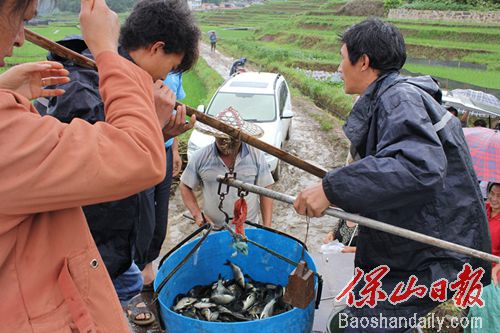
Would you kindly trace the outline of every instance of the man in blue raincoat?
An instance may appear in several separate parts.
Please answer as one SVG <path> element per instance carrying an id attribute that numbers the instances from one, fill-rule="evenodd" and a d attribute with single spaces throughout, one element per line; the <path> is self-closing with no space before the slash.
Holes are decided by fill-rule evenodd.
<path id="1" fill-rule="evenodd" d="M 483 202 L 459 120 L 454 117 L 441 106 L 441 91 L 432 77 L 405 78 L 398 75 L 406 60 L 405 44 L 401 34 L 394 26 L 375 19 L 368 19 L 347 29 L 341 37 L 341 62 L 339 69 L 344 81 L 345 93 L 361 95 L 351 112 L 344 127 L 344 132 L 351 142 L 351 154 L 355 161 L 347 166 L 328 172 L 323 181 L 300 192 L 294 204 L 296 211 L 300 214 L 316 217 L 321 216 L 329 205 L 337 206 L 347 211 L 407 229 L 490 253 L 491 244 Z M 464 255 L 365 227 L 360 226 L 354 265 L 366 273 L 384 264 L 391 270 L 381 279 L 383 291 L 389 296 L 399 282 L 403 282 L 406 287 L 411 274 L 418 278 L 417 284 L 429 287 L 440 278 L 452 283 L 467 262 L 474 269 L 482 267 L 485 271 L 481 280 L 483 286 L 490 283 L 491 267 L 489 263 Z M 349 307 L 343 312 L 351 318 L 409 317 L 421 317 L 438 305 L 427 293 L 421 299 L 415 295 L 400 303 L 379 300 L 373 308 L 369 306 Z M 376 320 L 357 327 L 349 321 L 345 332 L 409 332 L 409 326 L 384 327 Z M 367 284 L 362 280 L 354 288 L 355 299 L 361 299 L 360 289 Z M 455 293 L 448 289 L 447 299 Z"/>

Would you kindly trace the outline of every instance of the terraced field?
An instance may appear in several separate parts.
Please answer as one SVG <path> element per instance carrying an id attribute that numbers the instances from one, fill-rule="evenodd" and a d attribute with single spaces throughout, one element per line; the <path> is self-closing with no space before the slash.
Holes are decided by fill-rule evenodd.
<path id="1" fill-rule="evenodd" d="M 291 78 L 292 83 L 304 93 L 314 99 L 319 106 L 338 114 L 345 115 L 349 108 L 349 100 L 345 99 L 339 85 L 323 82 L 319 85 L 313 84 L 303 72 L 296 68 L 335 72 L 340 60 L 338 34 L 354 23 L 361 21 L 365 17 L 349 16 L 340 16 L 334 13 L 342 6 L 344 1 L 291 0 L 285 2 L 281 1 L 269 1 L 264 4 L 238 10 L 215 11 L 198 13 L 197 18 L 204 32 L 215 29 L 219 37 L 218 47 L 237 58 L 244 56 L 265 70 L 278 70 Z M 478 88 L 500 94 L 500 26 L 428 21 L 412 21 L 392 20 L 402 31 L 408 46 L 408 60 L 404 69 L 411 73 L 433 75 L 440 80 L 444 88 L 465 87 Z"/>

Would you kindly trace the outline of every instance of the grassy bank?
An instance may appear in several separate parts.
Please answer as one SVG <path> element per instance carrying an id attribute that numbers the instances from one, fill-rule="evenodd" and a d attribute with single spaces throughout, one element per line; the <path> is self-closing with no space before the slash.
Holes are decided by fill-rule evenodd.
<path id="1" fill-rule="evenodd" d="M 183 87 L 186 93 L 186 98 L 181 101 L 181 102 L 194 108 L 201 104 L 207 105 L 211 97 L 215 92 L 218 87 L 222 84 L 223 80 L 221 76 L 207 64 L 203 58 L 200 58 L 194 68 L 185 74 L 183 76 Z M 192 131 L 189 131 L 179 136 L 179 140 L 186 143 Z"/>

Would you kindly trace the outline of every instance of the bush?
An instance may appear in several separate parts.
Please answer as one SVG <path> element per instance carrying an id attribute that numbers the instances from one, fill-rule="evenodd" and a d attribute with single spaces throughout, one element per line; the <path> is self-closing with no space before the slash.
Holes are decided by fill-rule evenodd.
<path id="1" fill-rule="evenodd" d="M 387 10 L 397 8 L 401 6 L 402 4 L 402 0 L 384 0 L 384 8 Z"/>

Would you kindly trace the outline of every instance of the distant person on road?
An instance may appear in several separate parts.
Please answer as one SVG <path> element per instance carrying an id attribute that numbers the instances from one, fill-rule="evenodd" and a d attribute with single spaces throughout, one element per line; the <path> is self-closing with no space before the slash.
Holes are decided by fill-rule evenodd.
<path id="1" fill-rule="evenodd" d="M 247 60 L 247 59 L 243 57 L 233 62 L 233 63 L 230 70 L 229 76 L 231 76 L 236 73 L 242 72 L 246 71 L 244 67 Z"/>
<path id="2" fill-rule="evenodd" d="M 209 33 L 209 37 L 211 46 L 211 52 L 215 52 L 216 50 L 217 36 L 214 30 Z"/>
<path id="3" fill-rule="evenodd" d="M 339 66 L 346 93 L 360 95 L 344 126 L 344 131 L 351 143 L 351 153 L 355 162 L 327 173 L 321 182 L 300 192 L 293 206 L 299 214 L 314 217 L 322 216 L 330 204 L 346 211 L 472 248 L 491 253 L 491 244 L 485 210 L 460 122 L 441 106 L 441 92 L 438 85 L 428 77 L 407 78 L 398 75 L 406 60 L 406 48 L 402 34 L 395 26 L 372 17 L 348 28 L 341 37 L 341 62 Z M 454 282 L 465 264 L 485 270 L 481 280 L 484 287 L 490 283 L 491 266 L 488 262 L 360 225 L 356 247 L 355 266 L 367 273 L 384 264 L 390 269 L 381 280 L 381 289 L 389 296 L 399 283 L 407 284 L 411 276 L 416 276 L 418 284 L 428 287 L 441 279 Z M 345 332 L 381 332 L 380 328 L 355 326 L 360 319 L 377 320 L 379 316 L 404 318 L 419 317 L 426 314 L 439 304 L 426 294 L 422 298 L 412 297 L 397 303 L 379 299 L 372 307 L 362 301 L 361 288 L 373 286 L 362 281 L 354 286 L 353 295 L 359 306 L 348 306 L 343 313 L 354 320 L 347 320 Z M 383 332 L 408 332 L 406 327 L 388 328 Z"/>
<path id="4" fill-rule="evenodd" d="M 274 182 L 263 152 L 252 147 L 243 142 L 236 140 L 221 132 L 203 124 L 197 123 L 197 129 L 204 133 L 215 136 L 215 142 L 195 152 L 189 161 L 181 177 L 180 190 L 184 204 L 194 218 L 197 225 L 201 226 L 204 222 L 213 223 L 216 228 L 223 227 L 225 220 L 225 216 L 218 208 L 219 203 L 217 175 L 223 175 L 229 172 L 235 172 L 238 180 L 248 183 L 269 188 Z M 248 208 L 247 220 L 257 223 L 259 216 L 263 225 L 270 227 L 272 222 L 272 199 L 250 193 L 245 197 Z M 263 130 L 255 124 L 244 121 L 236 110 L 231 107 L 218 114 L 216 118 L 257 138 L 263 135 Z M 237 189 L 231 187 L 223 202 L 225 211 L 232 217 L 235 203 L 238 198 Z M 194 190 L 201 185 L 203 196 L 203 210 L 199 207 Z"/>

